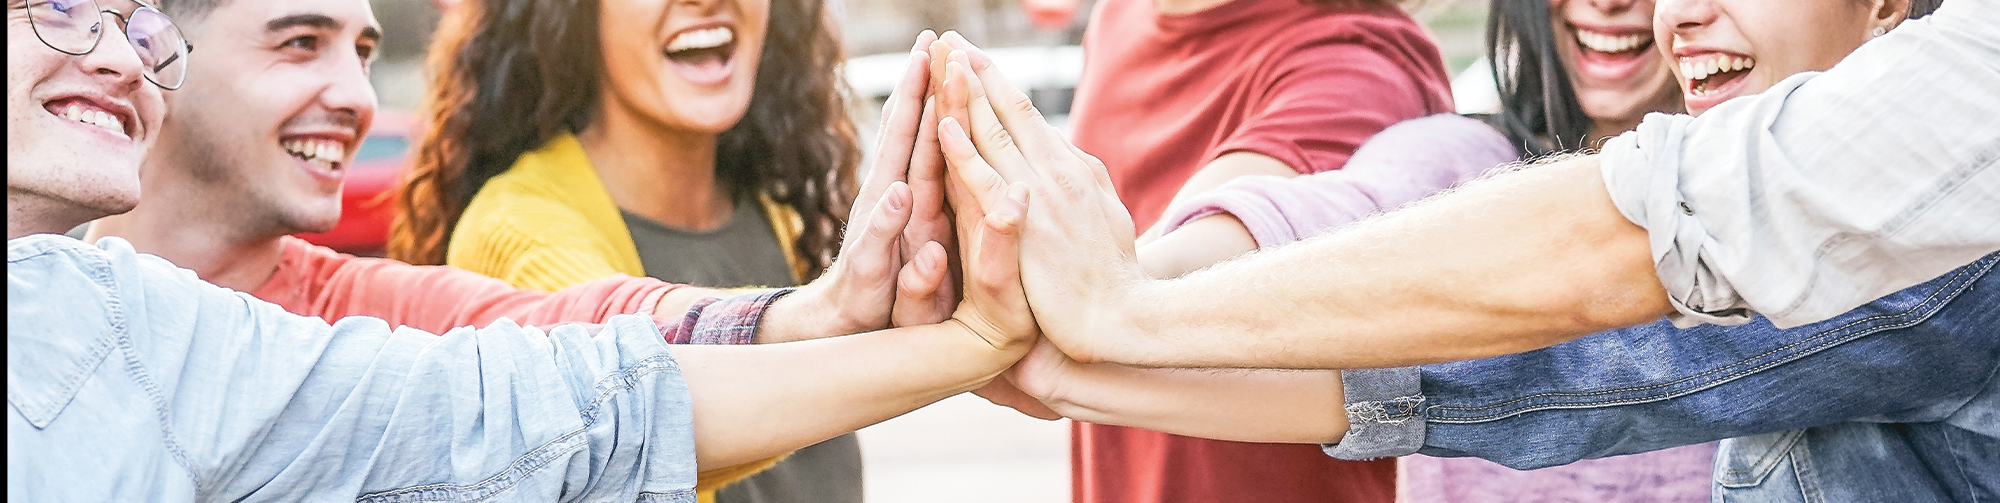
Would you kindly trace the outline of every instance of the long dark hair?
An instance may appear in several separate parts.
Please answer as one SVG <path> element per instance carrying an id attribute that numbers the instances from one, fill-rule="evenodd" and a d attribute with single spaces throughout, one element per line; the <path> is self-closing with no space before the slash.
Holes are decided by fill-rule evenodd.
<path id="1" fill-rule="evenodd" d="M 1499 91 L 1501 110 L 1487 119 L 1512 142 L 1524 157 L 1532 157 L 1583 146 L 1592 123 L 1578 99 L 1559 56 L 1546 0 L 1494 0 L 1491 4 L 1486 33 L 1487 57 Z"/>
<path id="2" fill-rule="evenodd" d="M 390 257 L 416 264 L 442 264 L 451 232 L 473 195 L 491 178 L 509 169 L 517 158 L 561 134 L 579 131 L 590 121 L 604 76 L 598 32 L 599 0 L 468 0 L 445 15 L 425 63 L 433 80 L 425 106 L 430 127 L 419 140 L 415 162 L 397 198 L 399 209 L 387 248 Z M 769 26 L 751 101 L 743 119 L 718 137 L 717 180 L 737 199 L 760 193 L 796 210 L 803 219 L 802 233 L 792 246 L 814 276 L 831 262 L 855 182 L 854 170 L 860 159 L 855 130 L 847 116 L 845 84 L 836 73 L 842 60 L 840 43 L 820 0 L 772 0 Z"/>

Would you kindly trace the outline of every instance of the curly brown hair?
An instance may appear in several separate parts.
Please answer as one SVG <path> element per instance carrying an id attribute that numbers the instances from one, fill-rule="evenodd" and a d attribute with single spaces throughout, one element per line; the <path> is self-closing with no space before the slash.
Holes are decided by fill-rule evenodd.
<path id="1" fill-rule="evenodd" d="M 389 257 L 415 264 L 442 264 L 452 230 L 470 200 L 487 181 L 510 168 L 517 158 L 559 135 L 579 131 L 590 122 L 604 74 L 600 57 L 576 57 L 602 54 L 598 36 L 599 0 L 468 0 L 445 15 L 425 63 L 433 80 L 423 115 L 431 126 L 419 139 L 414 164 L 397 196 L 398 209 L 388 245 Z M 837 72 L 842 61 L 841 43 L 821 0 L 772 0 L 769 25 L 751 100 L 744 117 L 718 137 L 716 166 L 718 181 L 736 198 L 762 193 L 803 216 L 803 233 L 792 245 L 815 276 L 832 261 L 855 185 L 855 168 L 861 157 L 854 127 L 847 116 L 846 85 Z"/>

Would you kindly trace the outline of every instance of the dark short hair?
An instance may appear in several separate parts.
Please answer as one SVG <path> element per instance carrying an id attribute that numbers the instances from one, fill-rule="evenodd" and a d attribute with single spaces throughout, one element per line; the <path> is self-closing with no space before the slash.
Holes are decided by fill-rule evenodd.
<path id="1" fill-rule="evenodd" d="M 191 23 L 204 17 L 229 0 L 162 0 L 157 2 L 159 10 L 179 23 Z"/>

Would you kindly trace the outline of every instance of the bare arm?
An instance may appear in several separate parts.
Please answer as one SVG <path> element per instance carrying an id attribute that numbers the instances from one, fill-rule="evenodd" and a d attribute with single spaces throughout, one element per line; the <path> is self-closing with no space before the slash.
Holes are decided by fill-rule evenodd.
<path id="1" fill-rule="evenodd" d="M 953 141 L 943 142 L 953 169 L 963 178 L 1026 182 L 1038 203 L 1030 209 L 1023 240 L 1023 280 L 1045 333 L 1061 350 L 1082 361 L 1108 361 L 1148 367 L 1367 368 L 1458 360 L 1534 349 L 1597 331 L 1654 320 L 1670 309 L 1652 266 L 1645 232 L 1615 211 L 1593 158 L 1576 158 L 1494 178 L 1334 233 L 1272 250 L 1172 280 L 1147 279 L 1120 233 L 1130 235 L 1130 220 L 1109 191 L 1088 182 L 1105 180 L 1101 163 L 1063 142 L 1026 99 L 971 48 L 961 56 L 976 77 L 959 86 L 947 74 L 943 94 L 949 115 L 967 117 L 976 152 L 953 151 Z M 967 49 L 962 39 L 947 33 L 946 40 Z"/>
<path id="2" fill-rule="evenodd" d="M 1338 442 L 1348 428 L 1339 373 L 1335 371 L 1165 369 L 1138 368 L 1109 363 L 1078 364 L 1044 340 L 1005 374 L 1006 380 L 1067 418 L 1094 423 L 1136 427 L 1179 435 L 1244 442 L 1323 443 Z"/>
<path id="3" fill-rule="evenodd" d="M 1650 258 L 1645 231 L 1618 214 L 1604 189 L 1594 158 L 1581 157 L 1495 178 L 1344 230 L 1232 261 L 1174 280 L 1129 282 L 1108 315 L 1090 321 L 1098 330 L 1065 334 L 1050 327 L 1051 337 L 1060 344 L 1086 333 L 1099 335 L 1088 347 L 1105 359 L 1141 365 L 1312 368 L 1369 368 L 1461 360 L 1536 349 L 1594 332 L 1651 321 L 1670 311 Z"/>

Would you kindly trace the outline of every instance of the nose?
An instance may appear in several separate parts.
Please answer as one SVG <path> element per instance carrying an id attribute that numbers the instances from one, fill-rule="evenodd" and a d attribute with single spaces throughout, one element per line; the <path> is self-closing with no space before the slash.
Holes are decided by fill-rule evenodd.
<path id="1" fill-rule="evenodd" d="M 142 72 L 144 65 L 140 59 L 136 48 L 131 45 L 117 23 L 106 16 L 103 20 L 103 32 L 96 48 L 90 52 L 78 57 L 76 61 L 86 73 L 90 74 L 96 79 L 104 82 L 121 94 L 129 93 L 144 85 Z"/>
<path id="2" fill-rule="evenodd" d="M 1710 0 L 1662 0 L 1655 6 L 1655 26 L 1667 27 L 1676 33 L 1680 33 L 1713 24 L 1719 14 Z"/>
<path id="3" fill-rule="evenodd" d="M 350 121 L 357 135 L 365 134 L 377 105 L 377 96 L 365 70 L 365 63 L 357 56 L 337 64 L 346 69 L 329 73 L 330 80 L 319 96 L 320 103 L 332 111 L 342 121 Z"/>

